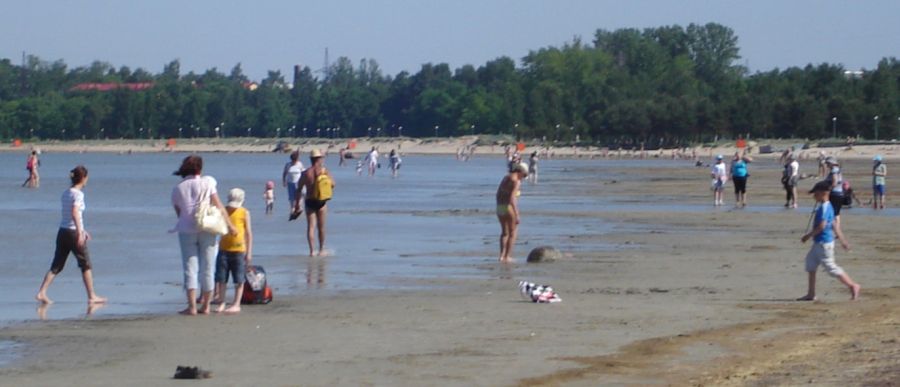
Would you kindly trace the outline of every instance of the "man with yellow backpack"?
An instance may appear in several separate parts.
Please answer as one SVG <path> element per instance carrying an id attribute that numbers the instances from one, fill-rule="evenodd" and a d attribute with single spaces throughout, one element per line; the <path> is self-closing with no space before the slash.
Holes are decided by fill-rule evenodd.
<path id="1" fill-rule="evenodd" d="M 324 257 L 325 232 L 327 209 L 327 203 L 332 197 L 334 182 L 330 174 L 324 166 L 324 158 L 321 150 L 313 149 L 310 155 L 311 166 L 303 172 L 298 183 L 298 190 L 303 189 L 304 193 L 296 196 L 295 209 L 305 208 L 307 223 L 307 238 L 309 246 L 309 256 L 315 256 L 314 241 L 314 230 L 318 230 L 318 240 L 319 244 L 318 255 Z M 299 205 L 303 199 L 303 207 Z"/>

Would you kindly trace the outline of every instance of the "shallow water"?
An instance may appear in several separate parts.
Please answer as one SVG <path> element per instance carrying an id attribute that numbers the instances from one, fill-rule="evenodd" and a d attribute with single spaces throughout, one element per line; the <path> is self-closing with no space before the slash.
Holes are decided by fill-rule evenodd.
<path id="1" fill-rule="evenodd" d="M 327 163 L 336 179 L 335 199 L 329 203 L 327 258 L 306 258 L 305 220 L 287 221 L 286 191 L 277 183 L 275 215 L 265 216 L 262 194 L 266 180 L 279 182 L 286 155 L 204 153 L 205 173 L 216 177 L 222 197 L 232 186 L 247 190 L 246 206 L 252 214 L 254 234 L 254 262 L 266 268 L 276 296 L 326 294 L 334 291 L 406 288 L 418 282 L 399 280 L 445 277 L 484 277 L 498 274 L 477 268 L 477 264 L 494 262 L 499 231 L 494 213 L 494 193 L 505 168 L 503 158 L 480 157 L 464 163 L 447 156 L 405 156 L 400 178 L 392 179 L 387 168 L 379 169 L 375 178 L 356 175 L 354 166 L 338 167 L 334 156 Z M 10 269 L 5 292 L 0 293 L 0 325 L 40 318 L 54 319 L 86 317 L 85 296 L 78 269 L 73 258 L 50 288 L 49 295 L 56 303 L 40 312 L 32 299 L 51 260 L 60 214 L 59 196 L 68 184 L 68 171 L 77 164 L 87 165 L 91 178 L 85 190 L 86 200 L 85 225 L 94 238 L 90 245 L 97 292 L 110 298 L 110 304 L 93 312 L 93 317 L 148 313 L 170 313 L 183 307 L 180 258 L 176 235 L 167 232 L 176 222 L 169 200 L 172 188 L 180 180 L 171 174 L 185 154 L 139 154 L 75 153 L 43 154 L 41 167 L 42 187 L 34 191 L 18 187 L 26 177 L 23 153 L 0 153 L 0 209 L 4 216 L 0 217 L 0 246 L 5 252 L 3 260 Z M 597 198 L 578 195 L 597 178 L 599 160 L 549 160 L 541 163 L 542 184 L 525 187 L 521 200 L 524 218 L 517 254 L 523 258 L 530 246 L 549 244 L 571 251 L 609 249 L 600 243 L 567 242 L 572 233 L 605 233 L 612 227 L 596 219 L 560 217 L 559 212 L 596 211 L 601 204 Z M 610 172 L 632 165 L 672 165 L 661 161 L 630 162 L 603 161 L 603 169 Z M 539 206 L 544 213 L 528 214 Z M 567 184 L 550 184 L 555 178 Z"/>

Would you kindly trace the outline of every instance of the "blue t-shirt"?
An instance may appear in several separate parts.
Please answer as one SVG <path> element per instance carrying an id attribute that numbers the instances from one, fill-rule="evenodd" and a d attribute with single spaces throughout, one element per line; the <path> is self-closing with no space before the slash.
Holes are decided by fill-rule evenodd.
<path id="1" fill-rule="evenodd" d="M 745 177 L 748 175 L 748 171 L 746 162 L 742 160 L 736 160 L 732 165 L 732 177 Z"/>
<path id="2" fill-rule="evenodd" d="M 815 212 L 814 223 L 814 227 L 819 225 L 824 221 L 826 226 L 822 232 L 814 236 L 814 241 L 817 243 L 827 243 L 834 242 L 835 238 L 833 229 L 834 215 L 833 207 L 829 201 L 825 201 L 824 203 L 819 204 Z"/>

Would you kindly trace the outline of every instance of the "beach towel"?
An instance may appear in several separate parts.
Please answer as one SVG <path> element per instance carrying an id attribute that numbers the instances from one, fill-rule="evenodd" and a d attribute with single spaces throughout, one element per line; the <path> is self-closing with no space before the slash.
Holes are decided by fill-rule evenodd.
<path id="1" fill-rule="evenodd" d="M 525 281 L 520 281 L 519 286 L 520 294 L 525 298 L 530 300 L 535 303 L 554 303 L 562 301 L 558 294 L 554 291 L 552 287 L 548 285 L 541 285 Z"/>

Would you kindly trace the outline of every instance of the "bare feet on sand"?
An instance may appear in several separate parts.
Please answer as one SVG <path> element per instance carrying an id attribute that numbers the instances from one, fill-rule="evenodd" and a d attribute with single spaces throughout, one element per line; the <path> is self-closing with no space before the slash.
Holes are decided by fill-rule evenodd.
<path id="1" fill-rule="evenodd" d="M 861 286 L 858 284 L 854 284 L 851 288 L 851 300 L 857 300 L 859 297 Z"/>
<path id="2" fill-rule="evenodd" d="M 223 302 L 221 303 L 219 303 L 215 311 L 216 313 L 220 313 L 224 311 L 225 311 L 226 304 Z"/>
<path id="3" fill-rule="evenodd" d="M 194 309 L 188 308 L 178 312 L 179 314 L 184 315 L 188 315 L 192 316 L 197 315 L 197 311 Z"/>
<path id="4" fill-rule="evenodd" d="M 511 257 L 501 257 L 500 259 L 499 257 L 499 262 L 504 263 L 514 263 L 515 261 L 515 259 Z"/>
<path id="5" fill-rule="evenodd" d="M 88 304 L 104 304 L 108 301 L 107 298 L 98 296 L 94 296 L 93 298 L 88 299 Z"/>
<path id="6" fill-rule="evenodd" d="M 231 306 L 225 309 L 224 312 L 226 314 L 237 314 L 241 312 L 241 308 L 239 302 L 238 304 L 234 304 Z"/>
<path id="7" fill-rule="evenodd" d="M 47 294 L 40 293 L 35 296 L 36 300 L 43 304 L 48 305 L 53 303 L 54 302 L 45 295 Z"/>

